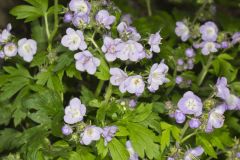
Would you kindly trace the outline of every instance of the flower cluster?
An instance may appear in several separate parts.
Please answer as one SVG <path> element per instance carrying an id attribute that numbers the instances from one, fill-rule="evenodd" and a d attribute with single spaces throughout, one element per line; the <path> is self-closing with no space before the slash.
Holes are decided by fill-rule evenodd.
<path id="1" fill-rule="evenodd" d="M 98 141 L 101 137 L 101 135 L 104 139 L 104 144 L 107 145 L 107 143 L 111 141 L 118 129 L 116 126 L 107 126 L 103 128 L 103 129 L 94 125 L 87 125 L 83 122 L 83 118 L 86 114 L 86 107 L 85 105 L 81 103 L 80 99 L 76 98 L 74 98 L 70 100 L 69 105 L 65 107 L 64 123 L 65 122 L 66 123 L 62 128 L 62 133 L 67 136 L 71 135 L 74 133 L 74 129 L 75 127 L 76 133 L 81 133 L 77 136 L 79 136 L 81 144 L 88 145 L 92 143 L 92 141 Z"/>
<path id="2" fill-rule="evenodd" d="M 200 146 L 193 148 L 188 150 L 184 153 L 183 160 L 192 160 L 196 159 L 202 155 L 204 151 L 204 149 Z M 175 160 L 179 159 L 179 155 L 175 153 L 175 155 L 173 156 L 168 157 L 167 160 Z"/>
<path id="3" fill-rule="evenodd" d="M 37 51 L 37 43 L 35 40 L 23 38 L 19 40 L 18 41 L 17 43 L 15 42 L 16 40 L 15 36 L 11 34 L 12 27 L 11 24 L 8 24 L 6 29 L 3 30 L 0 34 L 0 58 L 8 58 L 16 56 L 17 54 L 21 57 L 22 57 L 24 61 L 29 62 L 31 62 L 33 58 Z"/>
<path id="4" fill-rule="evenodd" d="M 142 76 L 140 75 L 135 75 L 129 76 L 122 70 L 118 68 L 111 68 L 110 71 L 111 78 L 110 79 L 111 84 L 115 86 L 119 86 L 119 90 L 123 93 L 127 92 L 126 91 L 137 96 L 139 96 L 143 93 L 145 88 L 145 84 Z M 150 92 L 154 92 L 158 90 L 160 85 L 162 85 L 165 83 L 169 82 L 169 79 L 165 77 L 168 71 L 168 67 L 163 61 L 159 64 L 155 63 L 151 68 L 148 78 L 147 84 L 148 82 L 148 88 Z"/>

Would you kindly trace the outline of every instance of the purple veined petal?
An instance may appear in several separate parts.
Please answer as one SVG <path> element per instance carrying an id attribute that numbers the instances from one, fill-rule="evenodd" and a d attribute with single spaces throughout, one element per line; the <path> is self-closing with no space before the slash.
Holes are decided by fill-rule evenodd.
<path id="1" fill-rule="evenodd" d="M 190 128 L 194 128 L 192 129 L 198 128 L 201 124 L 200 120 L 196 118 L 192 118 L 189 122 L 189 124 Z"/>
<path id="2" fill-rule="evenodd" d="M 73 133 L 73 132 L 72 128 L 68 125 L 65 124 L 62 128 L 62 133 L 67 136 Z"/>
<path id="3" fill-rule="evenodd" d="M 190 32 L 189 29 L 183 22 L 179 21 L 175 23 L 177 24 L 176 25 L 175 32 L 177 36 L 181 37 L 181 40 L 185 42 L 186 41 L 188 40 L 190 36 Z"/>
<path id="4" fill-rule="evenodd" d="M 185 122 L 186 118 L 185 114 L 179 110 L 176 110 L 174 116 L 176 120 L 177 123 L 181 123 L 180 124 Z"/>
<path id="5" fill-rule="evenodd" d="M 218 34 L 218 29 L 215 23 L 208 21 L 210 22 L 207 22 L 201 26 L 199 30 L 202 35 L 202 39 L 205 41 L 216 41 Z"/>
<path id="6" fill-rule="evenodd" d="M 82 16 L 85 15 L 89 14 L 91 9 L 91 7 L 90 3 L 86 0 L 71 0 L 69 4 L 69 6 L 70 10 L 76 13 L 77 13 Z"/>
<path id="7" fill-rule="evenodd" d="M 240 98 L 232 94 L 231 94 L 224 100 L 226 100 L 227 108 L 227 109 L 231 110 L 235 110 L 239 109 L 240 105 Z"/>
<path id="8" fill-rule="evenodd" d="M 80 99 L 76 98 L 72 98 L 74 99 L 71 99 L 69 104 L 71 105 L 69 106 L 80 106 L 81 104 L 81 103 Z"/>
<path id="9" fill-rule="evenodd" d="M 111 73 L 110 81 L 112 85 L 118 86 L 122 84 L 127 78 L 128 76 L 125 72 L 118 68 L 110 68 L 110 75 Z"/>

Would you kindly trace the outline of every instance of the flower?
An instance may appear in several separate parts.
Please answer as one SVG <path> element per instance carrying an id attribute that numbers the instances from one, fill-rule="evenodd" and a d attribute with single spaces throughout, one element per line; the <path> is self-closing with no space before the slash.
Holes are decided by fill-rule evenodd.
<path id="1" fill-rule="evenodd" d="M 167 160 L 176 160 L 174 158 L 170 157 L 168 157 Z"/>
<path id="2" fill-rule="evenodd" d="M 188 59 L 187 64 L 187 69 L 192 70 L 194 67 L 194 63 L 193 59 Z"/>
<path id="3" fill-rule="evenodd" d="M 121 37 L 124 37 L 122 38 L 135 41 L 139 41 L 141 39 L 141 35 L 137 32 L 136 28 L 130 26 L 125 22 L 121 22 L 117 27 L 117 29 Z"/>
<path id="4" fill-rule="evenodd" d="M 75 54 L 74 57 L 76 61 L 75 65 L 77 70 L 78 70 L 82 72 L 86 71 L 90 74 L 92 75 L 95 74 L 96 71 L 98 66 L 100 66 L 100 60 L 92 55 L 88 50 L 84 50 L 86 51 L 80 52 Z"/>
<path id="5" fill-rule="evenodd" d="M 197 128 L 201 125 L 201 124 L 200 120 L 196 118 L 192 118 L 189 122 L 189 123 L 190 128 L 194 128 L 192 129 Z"/>
<path id="6" fill-rule="evenodd" d="M 199 30 L 202 35 L 202 40 L 207 41 L 212 41 L 210 42 L 216 41 L 218 34 L 218 29 L 215 23 L 210 21 L 205 23 L 200 27 L 200 29 Z"/>
<path id="7" fill-rule="evenodd" d="M 224 104 L 222 104 L 218 106 L 210 111 L 208 118 L 207 125 L 205 131 L 208 132 L 212 132 L 213 130 L 213 128 L 221 128 L 223 126 L 224 122 L 224 115 L 223 115 L 226 110 L 226 107 L 228 107 Z"/>
<path id="8" fill-rule="evenodd" d="M 30 39 L 22 38 L 24 39 L 20 39 L 18 42 L 18 54 L 27 62 L 31 62 L 33 58 L 34 54 L 35 55 L 37 51 L 37 42 L 35 40 L 31 39 Z"/>
<path id="9" fill-rule="evenodd" d="M 223 99 L 224 100 L 228 99 L 226 98 L 229 97 L 230 93 L 230 91 L 228 87 L 227 86 L 227 78 L 225 77 L 220 77 L 220 79 L 219 77 L 215 86 L 216 88 L 216 96 Z"/>
<path id="10" fill-rule="evenodd" d="M 116 60 L 117 56 L 116 48 L 117 46 L 121 41 L 121 39 L 113 39 L 110 37 L 106 36 L 105 38 L 104 36 L 104 43 L 101 49 L 103 49 L 101 50 L 105 53 L 105 57 L 108 62 L 112 62 L 112 61 Z"/>
<path id="11" fill-rule="evenodd" d="M 195 157 L 198 157 L 202 155 L 204 151 L 204 149 L 203 148 L 199 146 L 200 147 L 197 147 L 193 149 L 188 150 L 185 154 L 184 156 L 184 160 L 193 160 L 197 158 Z"/>
<path id="12" fill-rule="evenodd" d="M 195 56 L 195 50 L 194 52 L 193 48 L 187 48 L 185 51 L 185 55 L 189 58 L 191 58 Z"/>
<path id="13" fill-rule="evenodd" d="M 130 14 L 125 14 L 121 17 L 121 21 L 127 23 L 127 25 L 131 25 L 133 21 L 132 22 L 132 18 Z"/>
<path id="14" fill-rule="evenodd" d="M 70 23 L 71 22 L 73 18 L 73 14 L 69 12 L 68 12 L 66 13 L 65 14 L 63 20 L 65 23 Z"/>
<path id="15" fill-rule="evenodd" d="M 186 116 L 185 115 L 182 111 L 178 110 L 176 110 L 173 116 L 175 117 L 176 121 L 176 122 L 181 124 L 182 123 L 186 120 Z"/>
<path id="16" fill-rule="evenodd" d="M 0 44 L 3 43 L 4 44 L 8 42 L 11 37 L 12 36 L 10 32 L 12 28 L 11 24 L 9 23 L 7 26 L 7 28 L 3 30 L 1 34 L 0 35 Z"/>
<path id="17" fill-rule="evenodd" d="M 202 109 L 203 105 L 201 99 L 192 92 L 191 91 L 187 91 L 189 92 L 186 92 L 183 96 L 178 102 L 178 104 L 177 104 L 179 109 L 185 114 L 192 114 L 196 116 L 200 116 L 202 113 Z"/>
<path id="18" fill-rule="evenodd" d="M 169 68 L 168 67 L 164 62 L 163 60 L 160 64 L 155 63 L 151 68 L 150 73 L 148 79 L 148 85 L 149 83 L 148 89 L 152 92 L 153 92 L 159 89 L 159 86 L 163 84 L 164 83 L 166 83 L 170 81 L 168 80 L 170 79 L 166 78 L 166 74 L 167 74 Z"/>
<path id="19" fill-rule="evenodd" d="M 128 76 L 125 72 L 118 68 L 110 68 L 110 75 L 111 75 L 110 79 L 110 83 L 115 86 L 119 86 L 123 85 L 123 83 L 128 77 Z"/>
<path id="20" fill-rule="evenodd" d="M 179 21 L 175 23 L 177 24 L 176 25 L 175 32 L 177 36 L 181 37 L 181 40 L 185 42 L 186 41 L 188 40 L 190 36 L 190 32 L 189 29 L 183 22 Z"/>
<path id="21" fill-rule="evenodd" d="M 107 143 L 111 141 L 117 131 L 118 128 L 115 126 L 107 126 L 103 128 L 102 136 L 104 137 L 104 143 L 106 147 Z"/>
<path id="22" fill-rule="evenodd" d="M 232 94 L 228 94 L 230 95 L 225 99 L 225 101 L 227 105 L 227 109 L 231 110 L 240 109 L 240 98 L 239 98 L 236 96 Z"/>
<path id="23" fill-rule="evenodd" d="M 86 0 L 71 0 L 69 4 L 69 6 L 70 10 L 76 13 L 77 13 L 82 16 L 90 13 L 91 7 L 90 3 Z"/>
<path id="24" fill-rule="evenodd" d="M 82 16 L 78 14 L 74 14 L 74 16 L 72 20 L 73 25 L 78 28 L 82 28 L 86 26 L 86 25 L 90 23 L 90 17 L 88 15 L 84 15 Z"/>
<path id="25" fill-rule="evenodd" d="M 83 133 L 80 134 L 82 135 L 80 135 L 82 139 L 81 139 L 80 143 L 85 145 L 89 145 L 92 141 L 95 141 L 99 140 L 103 131 L 100 127 L 97 127 L 93 125 L 94 126 L 88 126 L 85 128 Z"/>
<path id="26" fill-rule="evenodd" d="M 221 44 L 221 48 L 225 49 L 229 47 L 230 45 L 228 41 L 222 41 Z"/>
<path id="27" fill-rule="evenodd" d="M 81 103 L 80 99 L 76 98 L 72 98 L 74 99 L 71 99 L 69 104 L 65 109 L 64 121 L 69 124 L 74 124 L 83 120 L 83 117 L 86 113 L 86 108 L 84 104 L 81 104 Z"/>
<path id="28" fill-rule="evenodd" d="M 129 60 L 135 62 L 139 61 L 139 60 L 144 58 L 146 54 L 142 45 L 139 43 L 132 40 L 128 40 L 127 42 L 122 42 L 118 44 L 116 48 L 117 56 L 120 59 L 124 61 Z"/>
<path id="29" fill-rule="evenodd" d="M 132 98 L 129 102 L 129 107 L 133 108 L 137 105 L 137 101 L 133 99 Z"/>
<path id="30" fill-rule="evenodd" d="M 160 51 L 160 47 L 159 46 L 161 43 L 162 38 L 161 37 L 158 31 L 157 33 L 153 34 L 151 34 L 149 38 L 148 43 L 151 47 L 150 49 L 151 53 L 152 51 L 156 53 L 159 53 Z"/>
<path id="31" fill-rule="evenodd" d="M 200 45 L 202 49 L 201 50 L 202 54 L 205 55 L 209 55 L 210 53 L 214 53 L 218 51 L 219 46 L 220 45 L 214 42 L 210 42 L 206 41 L 207 42 L 202 42 Z"/>
<path id="32" fill-rule="evenodd" d="M 95 18 L 98 24 L 99 23 L 101 26 L 102 24 L 105 28 L 110 29 L 110 25 L 113 24 L 116 19 L 116 17 L 108 14 L 110 13 L 106 10 L 100 10 L 97 14 Z"/>
<path id="33" fill-rule="evenodd" d="M 129 139 L 126 143 L 126 147 L 128 152 L 129 152 L 130 157 L 129 160 L 138 160 L 138 155 L 134 150 L 133 148 L 130 140 Z"/>
<path id="34" fill-rule="evenodd" d="M 239 42 L 240 42 L 240 32 L 237 32 L 233 34 L 232 38 L 232 42 L 231 42 L 233 45 Z"/>
<path id="35" fill-rule="evenodd" d="M 183 82 L 183 78 L 181 76 L 177 76 L 175 80 L 176 84 L 179 84 Z"/>
<path id="36" fill-rule="evenodd" d="M 62 133 L 67 136 L 73 133 L 73 132 L 72 128 L 68 125 L 65 124 L 62 128 Z"/>
<path id="37" fill-rule="evenodd" d="M 88 47 L 87 46 L 84 40 L 83 32 L 79 30 L 75 31 L 74 29 L 70 28 L 69 27 L 66 31 L 67 35 L 63 36 L 62 41 L 61 39 L 61 44 L 64 46 L 69 48 L 69 50 L 74 51 L 78 50 L 76 49 L 84 50 Z"/>
<path id="38" fill-rule="evenodd" d="M 8 43 L 4 46 L 3 51 L 4 51 L 4 55 L 8 57 L 12 57 L 16 56 L 18 50 L 16 44 L 15 44 L 11 42 L 9 43 Z"/>
<path id="39" fill-rule="evenodd" d="M 5 55 L 3 51 L 0 51 L 0 57 L 1 59 L 5 57 Z"/>
<path id="40" fill-rule="evenodd" d="M 128 77 L 123 83 L 121 88 L 120 86 L 120 91 L 123 93 L 127 92 L 126 91 L 132 94 L 136 94 L 138 96 L 142 94 L 144 92 L 145 84 L 142 78 L 142 76 L 138 75 L 134 75 L 136 76 L 132 76 Z"/>
<path id="41" fill-rule="evenodd" d="M 177 64 L 181 66 L 184 65 L 184 60 L 181 58 L 180 57 L 177 61 Z"/>

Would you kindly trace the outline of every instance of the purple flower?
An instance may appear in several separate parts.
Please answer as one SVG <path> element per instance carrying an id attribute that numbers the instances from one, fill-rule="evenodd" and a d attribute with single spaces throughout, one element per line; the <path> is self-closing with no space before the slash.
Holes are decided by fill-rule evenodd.
<path id="1" fill-rule="evenodd" d="M 85 145 L 89 145 L 92 141 L 96 141 L 100 139 L 101 135 L 103 132 L 103 131 L 100 127 L 92 126 L 88 126 L 84 129 L 83 133 L 80 134 L 82 135 L 80 135 L 82 139 L 81 139 L 80 143 Z"/>
<path id="2" fill-rule="evenodd" d="M 119 86 L 120 88 L 124 88 L 124 82 L 128 77 L 128 76 L 125 72 L 118 68 L 110 68 L 110 75 L 111 75 L 110 79 L 110 83 L 115 86 Z"/>
<path id="3" fill-rule="evenodd" d="M 133 99 L 132 98 L 129 102 L 129 107 L 133 108 L 137 105 L 137 101 Z"/>
<path id="4" fill-rule="evenodd" d="M 237 158 L 240 158 L 240 152 L 237 152 L 236 155 Z"/>
<path id="5" fill-rule="evenodd" d="M 142 45 L 139 43 L 132 40 L 128 40 L 127 42 L 122 42 L 117 45 L 116 49 L 117 53 L 117 57 L 122 60 L 124 61 L 129 60 L 135 62 L 136 62 L 144 58 L 146 54 Z"/>
<path id="6" fill-rule="evenodd" d="M 135 41 L 139 41 L 141 39 L 141 35 L 137 32 L 136 28 L 130 26 L 126 23 L 125 22 L 121 22 L 117 27 L 117 29 L 121 37 L 124 37 L 122 38 L 127 39 Z"/>
<path id="7" fill-rule="evenodd" d="M 92 55 L 88 50 L 84 50 L 86 51 L 80 52 L 75 54 L 74 57 L 76 61 L 75 65 L 77 70 L 81 71 L 82 72 L 86 71 L 90 74 L 92 75 L 95 74 L 96 71 L 98 66 L 100 65 L 100 60 Z"/>
<path id="8" fill-rule="evenodd" d="M 86 25 L 90 23 L 90 17 L 88 15 L 84 15 L 82 16 L 78 14 L 74 14 L 74 16 L 72 20 L 73 25 L 78 28 L 82 28 L 86 26 Z"/>
<path id="9" fill-rule="evenodd" d="M 121 42 L 121 39 L 114 39 L 114 40 L 110 37 L 106 36 L 105 38 L 104 36 L 104 43 L 102 47 L 102 51 L 105 53 L 105 57 L 108 62 L 112 62 L 112 61 L 116 60 L 117 56 L 116 48 L 119 43 Z"/>
<path id="10" fill-rule="evenodd" d="M 192 92 L 190 91 L 188 91 L 188 93 L 187 91 L 179 101 L 178 104 L 177 103 L 179 109 L 185 114 L 192 114 L 196 116 L 200 116 L 202 113 L 202 109 L 203 105 L 201 99 Z"/>
<path id="11" fill-rule="evenodd" d="M 179 21 L 175 23 L 177 24 L 176 25 L 175 32 L 177 36 L 181 37 L 181 40 L 185 42 L 186 41 L 188 40 L 190 36 L 190 32 L 189 29 L 183 22 Z"/>
<path id="12" fill-rule="evenodd" d="M 168 157 L 167 160 L 176 160 L 174 158 L 170 157 Z"/>
<path id="13" fill-rule="evenodd" d="M 232 37 L 232 42 L 231 42 L 233 45 L 239 42 L 240 42 L 240 32 L 238 32 L 234 33 L 234 35 Z"/>
<path id="14" fill-rule="evenodd" d="M 5 44 L 6 43 L 10 40 L 11 36 L 12 36 L 10 32 L 12 28 L 11 24 L 8 24 L 6 29 L 3 30 L 1 34 L 0 32 L 0 45 L 1 43 Z"/>
<path id="15" fill-rule="evenodd" d="M 184 156 L 184 160 L 193 160 L 197 158 L 195 157 L 198 157 L 202 155 L 204 151 L 204 149 L 203 148 L 199 146 L 200 147 L 197 147 L 193 149 L 188 150 L 185 154 Z"/>
<path id="16" fill-rule="evenodd" d="M 185 114 L 181 111 L 180 110 L 176 110 L 174 114 L 174 116 L 176 120 L 176 122 L 181 124 L 182 123 L 186 120 L 186 118 Z"/>
<path id="17" fill-rule="evenodd" d="M 224 122 L 224 115 L 223 115 L 226 110 L 226 105 L 224 104 L 222 104 L 218 106 L 210 111 L 208 118 L 207 126 L 206 127 L 205 131 L 208 132 L 212 132 L 213 130 L 213 128 L 221 128 L 223 126 Z"/>
<path id="18" fill-rule="evenodd" d="M 177 64 L 181 66 L 185 64 L 184 63 L 183 58 L 182 60 L 181 58 L 177 60 Z"/>
<path id="19" fill-rule="evenodd" d="M 160 47 L 159 46 L 161 43 L 162 38 L 159 33 L 158 31 L 157 33 L 153 34 L 151 34 L 149 38 L 148 43 L 151 47 L 150 49 L 151 53 L 152 51 L 156 53 L 159 53 L 160 51 Z"/>
<path id="20" fill-rule="evenodd" d="M 20 39 L 18 42 L 18 54 L 27 62 L 31 62 L 33 58 L 34 54 L 35 55 L 37 51 L 37 42 L 35 40 L 31 39 L 30 39 L 22 38 L 24 39 Z"/>
<path id="21" fill-rule="evenodd" d="M 126 91 L 132 94 L 136 94 L 138 96 L 142 94 L 144 92 L 145 84 L 142 78 L 142 76 L 138 75 L 134 76 L 131 76 L 126 79 L 123 83 L 122 85 L 124 86 L 120 87 L 120 91 L 123 93 L 127 92 Z"/>
<path id="22" fill-rule="evenodd" d="M 101 26 L 102 24 L 105 28 L 110 29 L 110 25 L 112 25 L 116 19 L 116 17 L 108 14 L 110 13 L 106 10 L 100 10 L 97 14 L 95 18 L 98 24 L 99 23 Z"/>
<path id="23" fill-rule="evenodd" d="M 64 121 L 69 124 L 74 124 L 83 120 L 83 117 L 86 113 L 86 108 L 84 104 L 81 104 L 81 103 L 80 99 L 76 98 L 72 98 L 74 99 L 71 99 L 69 104 L 65 109 Z"/>
<path id="24" fill-rule="evenodd" d="M 121 17 L 121 21 L 127 23 L 129 25 L 133 24 L 132 23 L 132 18 L 130 14 L 125 14 Z"/>
<path id="25" fill-rule="evenodd" d="M 65 124 L 62 128 L 62 133 L 67 136 L 73 133 L 73 132 L 72 128 L 68 125 Z"/>
<path id="26" fill-rule="evenodd" d="M 231 110 L 240 109 L 240 98 L 239 98 L 236 96 L 232 94 L 230 94 L 225 100 L 227 105 L 227 109 Z"/>
<path id="27" fill-rule="evenodd" d="M 138 155 L 134 150 L 132 146 L 131 141 L 128 140 L 126 143 L 126 147 L 128 151 L 130 156 L 129 160 L 138 160 L 138 158 L 139 160 Z"/>
<path id="28" fill-rule="evenodd" d="M 229 47 L 230 46 L 229 43 L 230 42 L 224 41 L 222 42 L 221 43 L 221 48 L 225 49 Z"/>
<path id="29" fill-rule="evenodd" d="M 193 59 L 188 59 L 187 64 L 189 70 L 193 69 L 194 67 L 194 63 Z"/>
<path id="30" fill-rule="evenodd" d="M 65 22 L 63 23 L 70 23 L 71 22 L 73 18 L 73 14 L 69 12 L 65 13 L 63 21 Z"/>
<path id="31" fill-rule="evenodd" d="M 219 77 L 215 86 L 216 88 L 216 96 L 223 99 L 224 100 L 228 99 L 226 98 L 229 97 L 230 93 L 230 91 L 227 86 L 227 78 L 225 77 L 220 77 L 220 79 Z"/>
<path id="32" fill-rule="evenodd" d="M 194 128 L 192 129 L 198 128 L 201 124 L 200 120 L 196 118 L 192 118 L 189 122 L 189 124 L 190 128 Z"/>
<path id="33" fill-rule="evenodd" d="M 183 82 L 183 78 L 181 76 L 177 76 L 175 81 L 177 85 L 178 84 L 179 84 Z"/>
<path id="34" fill-rule="evenodd" d="M 4 47 L 3 49 L 5 56 L 9 57 L 13 57 L 16 56 L 18 50 L 16 44 L 15 44 L 11 42 L 9 43 L 7 43 Z"/>
<path id="35" fill-rule="evenodd" d="M 194 52 L 193 48 L 187 48 L 185 51 L 185 55 L 189 58 L 191 58 L 195 56 L 195 50 Z"/>
<path id="36" fill-rule="evenodd" d="M 209 21 L 209 22 L 204 23 L 200 28 L 199 30 L 202 35 L 202 40 L 207 41 L 212 41 L 210 42 L 216 41 L 218 34 L 218 29 L 215 23 Z"/>
<path id="37" fill-rule="evenodd" d="M 75 31 L 74 29 L 70 28 L 69 27 L 66 31 L 67 35 L 63 36 L 63 37 L 61 41 L 62 45 L 69 48 L 69 50 L 74 51 L 79 50 L 77 49 L 84 50 L 88 47 L 87 46 L 84 40 L 83 32 L 79 30 Z"/>
<path id="38" fill-rule="evenodd" d="M 76 13 L 77 13 L 82 16 L 85 15 L 89 14 L 91 9 L 91 7 L 90 3 L 86 0 L 71 0 L 69 4 L 69 6 L 70 10 Z"/>
<path id="39" fill-rule="evenodd" d="M 115 133 L 116 133 L 118 128 L 115 126 L 107 126 L 103 128 L 102 136 L 104 137 L 104 141 L 105 147 L 109 141 L 110 142 L 115 135 Z"/>
<path id="40" fill-rule="evenodd" d="M 206 41 L 204 43 L 203 41 L 200 45 L 202 49 L 201 50 L 202 54 L 205 55 L 209 55 L 210 53 L 214 53 L 218 51 L 219 46 L 220 45 L 214 42 Z"/>
<path id="41" fill-rule="evenodd" d="M 164 83 L 166 83 L 170 81 L 168 80 L 170 79 L 166 78 L 166 74 L 167 74 L 169 68 L 168 67 L 164 62 L 163 60 L 160 64 L 155 63 L 151 68 L 150 73 L 148 77 L 148 85 L 149 83 L 148 89 L 152 92 L 153 92 L 159 89 L 159 86 L 163 84 Z"/>
<path id="42" fill-rule="evenodd" d="M 5 55 L 3 51 L 0 51 L 0 57 L 1 59 L 5 57 Z"/>

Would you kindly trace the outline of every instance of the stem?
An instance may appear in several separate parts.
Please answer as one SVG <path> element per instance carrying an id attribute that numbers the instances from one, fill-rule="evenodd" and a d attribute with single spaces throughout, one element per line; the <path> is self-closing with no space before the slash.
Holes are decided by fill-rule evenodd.
<path id="1" fill-rule="evenodd" d="M 151 4 L 151 0 L 146 0 L 147 8 L 148 12 L 148 16 L 152 16 Z"/>
<path id="2" fill-rule="evenodd" d="M 44 15 L 44 19 L 46 31 L 46 34 L 49 41 L 50 36 L 49 27 L 48 20 L 48 16 L 46 12 Z"/>
<path id="3" fill-rule="evenodd" d="M 197 20 L 200 14 L 204 9 L 208 3 L 208 0 L 205 0 L 201 7 L 197 12 L 193 21 L 193 23 L 194 25 Z"/>
<path id="4" fill-rule="evenodd" d="M 100 80 L 97 87 L 95 92 L 95 96 L 97 97 L 101 94 L 100 93 L 102 90 L 104 83 L 104 81 L 102 80 Z"/>
<path id="5" fill-rule="evenodd" d="M 105 97 L 105 103 L 107 104 L 110 98 L 111 98 L 112 92 L 112 87 L 111 83 L 109 83 L 106 93 L 104 99 Z"/>
<path id="6" fill-rule="evenodd" d="M 180 142 L 181 143 L 183 143 L 190 138 L 195 135 L 196 135 L 197 132 L 196 131 L 192 133 L 183 138 Z"/>
<path id="7" fill-rule="evenodd" d="M 54 0 L 54 27 L 49 39 L 50 45 L 51 47 L 53 39 L 56 34 L 58 30 L 58 26 L 59 22 L 58 17 L 58 0 Z"/>
<path id="8" fill-rule="evenodd" d="M 208 72 L 208 70 L 212 63 L 213 55 L 209 55 L 211 56 L 209 58 L 206 65 L 204 66 L 203 67 L 201 72 L 198 78 L 198 83 L 197 81 L 198 86 L 202 86 L 201 85 L 206 76 Z"/>
<path id="9" fill-rule="evenodd" d="M 185 133 L 187 130 L 189 126 L 189 125 L 188 121 L 187 121 L 184 126 L 182 130 L 182 132 L 180 138 L 181 140 L 183 138 Z"/>
<path id="10" fill-rule="evenodd" d="M 98 51 L 101 55 L 102 52 L 100 48 L 93 38 L 90 38 L 90 40 L 94 46 Z"/>

